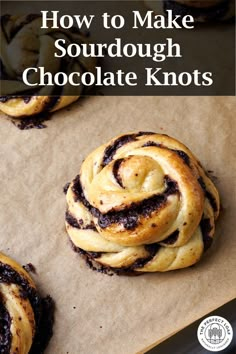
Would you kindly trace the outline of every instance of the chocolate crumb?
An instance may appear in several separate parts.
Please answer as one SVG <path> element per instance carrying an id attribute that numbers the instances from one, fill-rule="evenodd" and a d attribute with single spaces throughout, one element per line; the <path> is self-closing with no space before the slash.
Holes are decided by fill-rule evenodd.
<path id="1" fill-rule="evenodd" d="M 48 114 L 43 113 L 41 114 L 30 117 L 22 117 L 22 119 L 21 120 L 17 119 L 11 119 L 12 122 L 18 129 L 23 130 L 27 130 L 35 128 L 36 129 L 42 129 L 47 128 L 47 125 L 43 123 L 51 119 L 51 114 L 47 113 Z"/>
<path id="2" fill-rule="evenodd" d="M 32 272 L 30 273 L 36 274 L 36 270 L 35 266 L 31 263 L 27 263 L 29 264 L 23 265 L 23 267 L 28 273 Z"/>

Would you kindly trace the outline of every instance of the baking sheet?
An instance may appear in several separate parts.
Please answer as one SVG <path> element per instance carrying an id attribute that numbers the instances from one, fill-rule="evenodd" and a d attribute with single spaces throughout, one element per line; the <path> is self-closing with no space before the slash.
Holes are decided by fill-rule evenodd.
<path id="1" fill-rule="evenodd" d="M 69 108 L 54 114 L 53 119 L 47 122 L 47 129 L 20 131 L 1 113 L 0 145 L 1 163 L 1 180 L 0 186 L 1 194 L 0 217 L 1 232 L 0 249 L 23 264 L 30 262 L 35 265 L 37 272 L 34 278 L 43 294 L 49 294 L 56 300 L 56 318 L 53 337 L 47 350 L 46 354 L 89 354 L 133 354 L 173 333 L 235 297 L 236 291 L 236 259 L 235 255 L 236 243 L 235 227 L 236 165 L 236 127 L 235 123 L 236 101 L 234 97 L 108 97 L 96 96 L 79 101 Z M 216 242 L 199 264 L 188 269 L 161 274 L 148 274 L 135 277 L 109 276 L 94 272 L 88 268 L 80 256 L 72 251 L 64 226 L 64 214 L 66 207 L 65 196 L 62 191 L 64 185 L 78 174 L 81 162 L 91 150 L 118 134 L 135 130 L 146 130 L 169 134 L 182 141 L 196 154 L 207 169 L 214 171 L 222 201 L 222 212 L 217 225 Z"/>

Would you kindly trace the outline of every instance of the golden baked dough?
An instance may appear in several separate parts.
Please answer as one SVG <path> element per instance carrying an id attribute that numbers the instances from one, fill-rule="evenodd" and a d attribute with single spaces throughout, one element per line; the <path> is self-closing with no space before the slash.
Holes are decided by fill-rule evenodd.
<path id="1" fill-rule="evenodd" d="M 38 295 L 34 282 L 29 275 L 21 266 L 11 259 L 0 252 L 0 353 L 7 354 L 28 354 L 34 344 L 34 349 L 40 348 L 40 322 L 43 318 L 43 307 L 42 300 Z M 46 343 L 50 338 L 51 334 L 51 330 L 48 326 L 47 340 L 46 336 L 42 341 Z M 35 339 L 37 343 L 33 344 Z M 42 344 L 42 350 L 44 345 Z"/>
<path id="2" fill-rule="evenodd" d="M 25 69 L 31 67 L 44 67 L 46 72 L 57 73 L 61 68 L 65 71 L 75 71 L 81 73 L 85 71 L 93 72 L 95 69 L 96 58 L 87 58 L 80 54 L 79 58 L 70 59 L 66 57 L 58 58 L 53 55 L 55 51 L 54 41 L 59 38 L 65 39 L 67 44 L 74 43 L 87 43 L 88 41 L 84 34 L 78 31 L 68 32 L 68 30 L 47 28 L 49 29 L 41 29 L 41 19 L 39 15 L 16 16 L 10 16 L 6 15 L 1 17 L 1 59 L 3 75 L 2 76 L 2 90 L 4 90 L 0 99 L 0 110 L 13 117 L 21 118 L 46 112 L 52 112 L 60 109 L 70 104 L 79 98 L 84 86 L 78 86 L 73 88 L 73 95 L 70 95 L 71 88 L 69 84 L 64 86 L 46 86 L 29 92 L 29 86 L 25 85 L 22 80 L 22 74 Z M 34 73 L 30 79 L 36 78 L 38 74 Z"/>
<path id="3" fill-rule="evenodd" d="M 172 10 L 174 15 L 178 15 L 182 16 L 187 15 L 193 15 L 195 22 L 221 21 L 229 20 L 235 16 L 235 0 L 164 0 L 158 1 L 148 0 L 144 0 L 144 1 L 148 7 L 156 12 L 156 14 L 164 14 L 168 10 Z"/>
<path id="4" fill-rule="evenodd" d="M 66 226 L 70 239 L 77 250 L 85 254 L 90 259 L 110 268 L 143 272 L 166 271 L 190 266 L 198 261 L 206 248 L 210 246 L 215 231 L 215 222 L 219 213 L 219 196 L 216 188 L 198 161 L 186 146 L 169 136 L 146 132 L 138 132 L 119 136 L 94 151 L 86 158 L 81 167 L 79 175 L 70 184 L 66 195 L 68 206 L 66 217 Z"/>

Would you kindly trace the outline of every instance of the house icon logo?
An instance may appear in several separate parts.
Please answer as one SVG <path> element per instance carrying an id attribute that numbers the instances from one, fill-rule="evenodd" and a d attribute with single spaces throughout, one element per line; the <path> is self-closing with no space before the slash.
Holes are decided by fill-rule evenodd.
<path id="1" fill-rule="evenodd" d="M 226 330 L 225 329 L 221 324 L 217 323 L 213 323 L 213 324 L 208 325 L 205 332 L 207 341 L 212 344 L 218 344 L 222 342 L 223 342 L 224 339 L 226 334 Z"/>

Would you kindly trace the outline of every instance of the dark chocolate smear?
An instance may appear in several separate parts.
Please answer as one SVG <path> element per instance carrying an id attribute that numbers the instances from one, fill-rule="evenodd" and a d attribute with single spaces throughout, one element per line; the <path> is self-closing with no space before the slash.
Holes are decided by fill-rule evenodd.
<path id="1" fill-rule="evenodd" d="M 97 258 L 101 257 L 102 253 L 103 252 L 91 252 L 87 251 L 88 254 L 93 258 Z"/>
<path id="2" fill-rule="evenodd" d="M 183 161 L 184 163 L 190 167 L 191 167 L 190 162 L 190 158 L 184 151 L 180 150 L 171 149 L 167 147 L 162 144 L 157 143 L 152 141 L 148 141 L 141 147 L 150 147 L 152 146 L 166 149 L 172 151 L 178 155 Z"/>
<path id="3" fill-rule="evenodd" d="M 56 104 L 57 104 L 60 99 L 59 93 L 63 92 L 61 87 L 59 89 L 56 85 L 53 93 L 54 95 L 55 96 L 51 96 L 48 101 L 49 102 L 45 103 L 43 110 L 43 112 L 48 112 L 53 109 Z"/>
<path id="4" fill-rule="evenodd" d="M 207 190 L 206 186 L 202 177 L 200 177 L 199 176 L 198 181 L 206 197 L 209 201 L 215 213 L 216 211 L 217 213 L 218 209 L 217 203 L 213 195 Z"/>
<path id="5" fill-rule="evenodd" d="M 183 161 L 184 163 L 190 167 L 190 159 L 189 157 L 184 151 L 180 150 L 172 150 L 171 148 L 171 152 L 172 151 L 179 155 L 179 156 Z"/>
<path id="6" fill-rule="evenodd" d="M 87 200 L 84 194 L 80 179 L 80 175 L 78 175 L 73 182 L 72 192 L 73 191 L 75 195 L 75 202 L 78 201 L 79 201 L 91 212 L 93 216 L 98 217 L 100 213 L 98 209 L 94 208 Z"/>
<path id="7" fill-rule="evenodd" d="M 204 246 L 204 251 L 205 251 L 212 245 L 213 239 L 210 235 L 209 237 L 209 235 L 212 229 L 212 224 L 211 226 L 210 219 L 208 218 L 204 219 L 202 219 L 200 223 L 200 227 L 201 229 L 202 235 Z"/>
<path id="8" fill-rule="evenodd" d="M 78 223 L 77 219 L 70 214 L 69 211 L 66 211 L 65 218 L 68 224 L 75 228 L 81 229 L 81 225 Z"/>
<path id="9" fill-rule="evenodd" d="M 87 225 L 83 225 L 83 221 L 82 219 L 78 222 L 76 218 L 68 211 L 66 211 L 65 218 L 68 224 L 75 228 L 86 230 L 88 230 L 88 229 L 96 231 L 96 228 L 94 224 L 92 223 Z"/>
<path id="10" fill-rule="evenodd" d="M 52 328 L 54 320 L 54 305 L 53 300 L 49 297 L 43 299 L 39 295 L 36 289 L 32 288 L 26 279 L 18 273 L 10 266 L 1 262 L 0 263 L 0 282 L 10 284 L 12 283 L 18 285 L 20 288 L 20 296 L 25 299 L 28 298 L 31 304 L 35 317 L 36 331 L 31 350 L 30 350 L 29 354 L 42 354 L 44 351 L 53 333 Z"/>
<path id="11" fill-rule="evenodd" d="M 141 268 L 145 266 L 148 262 L 152 260 L 157 253 L 161 246 L 157 243 L 152 243 L 154 244 L 145 245 L 145 249 L 149 252 L 149 256 L 145 258 L 141 258 L 136 260 L 130 267 L 126 268 L 127 270 L 129 269 L 134 270 L 137 268 Z"/>
<path id="12" fill-rule="evenodd" d="M 91 270 L 111 276 L 115 275 L 114 274 L 110 267 L 106 267 L 101 264 L 100 264 L 95 261 L 94 260 L 92 256 L 93 253 L 91 252 L 89 253 L 78 247 L 77 247 L 71 242 L 72 247 L 74 251 L 80 255 L 85 260 L 86 264 Z M 94 257 L 97 258 L 99 257 Z M 97 254 L 99 254 L 98 252 Z"/>
<path id="13" fill-rule="evenodd" d="M 149 253 L 150 255 L 148 257 L 144 258 L 137 259 L 131 266 L 127 267 L 115 268 L 107 266 L 105 266 L 95 261 L 94 258 L 99 258 L 102 254 L 103 253 L 92 252 L 88 252 L 83 250 L 78 247 L 76 247 L 72 242 L 72 247 L 74 251 L 80 254 L 85 260 L 88 267 L 94 271 L 105 274 L 111 276 L 115 275 L 113 274 L 120 275 L 124 275 L 129 276 L 140 275 L 143 273 L 135 271 L 135 269 L 140 268 L 141 268 L 151 260 L 156 254 L 160 248 L 160 245 L 156 243 L 148 245 L 145 246 L 145 248 Z"/>
<path id="14" fill-rule="evenodd" d="M 99 210 L 91 206 L 87 200 L 84 195 L 79 176 L 78 175 L 74 181 L 74 185 L 72 189 L 76 197 L 75 201 L 78 200 L 91 212 L 94 217 L 98 218 L 98 223 L 101 228 L 105 228 L 113 224 L 119 223 L 123 225 L 125 229 L 129 230 L 133 230 L 138 224 L 140 216 L 149 217 L 152 212 L 157 210 L 161 208 L 166 204 L 168 196 L 174 194 L 179 193 L 178 186 L 175 181 L 171 180 L 169 176 L 165 176 L 164 178 L 166 186 L 166 190 L 161 194 L 157 194 L 149 198 L 145 199 L 140 202 L 134 203 L 120 211 L 110 211 L 106 214 L 102 214 Z"/>
<path id="15" fill-rule="evenodd" d="M 120 166 L 124 160 L 125 159 L 118 159 L 114 162 L 113 169 L 113 174 L 118 184 L 123 188 L 124 188 L 122 181 L 122 179 L 119 173 L 119 170 Z"/>
<path id="16" fill-rule="evenodd" d="M 141 146 L 144 147 L 153 147 L 151 146 L 158 147 L 163 147 L 163 145 L 152 141 L 149 141 L 147 142 Z"/>
<path id="17" fill-rule="evenodd" d="M 0 299 L 0 353 L 3 354 L 9 354 L 12 340 L 12 335 L 10 330 L 11 322 L 11 318 L 6 308 L 2 302 L 1 297 Z"/>
<path id="18" fill-rule="evenodd" d="M 178 239 L 179 234 L 179 230 L 178 229 L 176 230 L 172 233 L 164 240 L 161 242 L 168 245 L 171 245 L 175 243 Z"/>
<path id="19" fill-rule="evenodd" d="M 115 140 L 112 144 L 107 146 L 104 152 L 104 156 L 103 158 L 102 165 L 103 167 L 111 162 L 118 149 L 122 147 L 124 145 L 130 142 L 136 141 L 138 137 L 145 135 L 152 135 L 156 133 L 150 132 L 139 132 L 135 134 L 132 134 L 124 135 Z"/>

